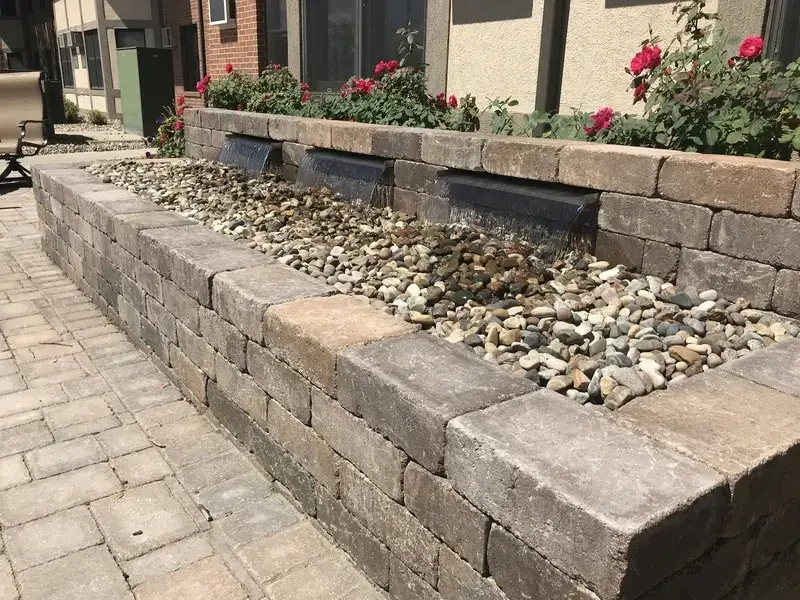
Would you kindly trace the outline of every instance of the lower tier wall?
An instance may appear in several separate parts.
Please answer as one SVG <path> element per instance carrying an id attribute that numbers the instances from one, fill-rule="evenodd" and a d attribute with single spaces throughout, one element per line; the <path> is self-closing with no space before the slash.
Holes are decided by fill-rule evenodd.
<path id="1" fill-rule="evenodd" d="M 800 417 L 798 344 L 780 345 L 738 363 L 722 385 L 712 375 L 695 377 L 681 388 L 631 403 L 611 419 L 500 371 L 457 346 L 414 331 L 410 326 L 351 297 L 334 295 L 330 287 L 130 193 L 103 183 L 81 170 L 44 167 L 33 171 L 44 250 L 178 385 L 189 400 L 207 408 L 375 582 L 397 600 L 635 600 L 790 600 L 800 595 L 800 490 L 795 478 L 800 466 Z M 783 371 L 787 378 L 763 387 L 764 361 Z M 753 401 L 739 415 L 721 390 Z M 688 399 L 697 410 L 671 405 Z M 671 408 L 671 418 L 656 414 L 661 406 Z M 703 404 L 724 400 L 727 410 Z"/>
<path id="2" fill-rule="evenodd" d="M 601 194 L 595 254 L 602 259 L 679 283 L 714 289 L 730 300 L 747 299 L 754 308 L 770 309 L 787 316 L 800 317 L 800 188 L 797 164 L 782 161 L 697 154 L 591 143 L 520 138 L 340 122 L 212 109 L 185 112 L 187 156 L 215 160 L 228 133 L 260 137 L 284 143 L 284 175 L 292 181 L 304 152 L 312 148 L 330 149 L 396 160 L 394 206 L 433 222 L 447 222 L 451 216 L 448 202 L 433 194 L 438 175 L 449 168 L 596 190 Z"/>

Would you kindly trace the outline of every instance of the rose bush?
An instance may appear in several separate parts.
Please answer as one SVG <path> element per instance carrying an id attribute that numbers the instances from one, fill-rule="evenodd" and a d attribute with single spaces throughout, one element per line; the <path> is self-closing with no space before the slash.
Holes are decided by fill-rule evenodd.
<path id="1" fill-rule="evenodd" d="M 342 86 L 338 96 L 312 95 L 306 83 L 301 83 L 286 69 L 273 64 L 257 78 L 235 69 L 233 65 L 226 75 L 213 81 L 207 76 L 196 87 L 212 107 L 266 113 L 292 115 L 369 123 L 431 128 L 442 128 L 460 131 L 475 131 L 478 127 L 478 110 L 474 99 L 470 95 L 460 99 L 453 95 L 446 99 L 444 92 L 435 98 L 428 93 L 424 70 L 414 67 L 401 67 L 400 60 L 379 61 L 373 70 L 374 78 L 353 77 Z"/>
<path id="2" fill-rule="evenodd" d="M 183 95 L 177 99 L 175 108 L 169 107 L 165 107 L 165 113 L 159 117 L 158 122 L 159 126 L 155 136 L 148 141 L 157 148 L 157 152 L 160 157 L 176 157 L 183 156 L 185 152 L 185 138 L 183 116 L 185 108 L 185 99 Z"/>
<path id="3" fill-rule="evenodd" d="M 493 129 L 498 133 L 530 135 L 542 134 L 549 137 L 568 138 L 697 152 L 761 157 L 788 160 L 795 151 L 800 152 L 800 61 L 785 66 L 762 57 L 764 42 L 759 36 L 749 36 L 741 42 L 735 56 L 731 56 L 732 43 L 719 25 L 716 14 L 706 11 L 706 0 L 676 2 L 674 9 L 681 29 L 663 50 L 657 37 L 650 34 L 625 70 L 631 77 L 632 102 L 643 103 L 643 116 L 630 116 L 605 108 L 591 115 L 577 111 L 571 115 L 553 115 L 534 113 L 520 120 L 512 118 L 509 111 L 514 101 L 496 101 L 488 108 L 493 114 Z"/>

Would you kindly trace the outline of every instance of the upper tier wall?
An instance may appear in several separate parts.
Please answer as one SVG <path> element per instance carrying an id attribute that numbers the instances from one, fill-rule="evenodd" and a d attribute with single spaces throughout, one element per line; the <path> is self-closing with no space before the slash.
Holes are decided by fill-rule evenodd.
<path id="1" fill-rule="evenodd" d="M 362 124 L 211 109 L 185 111 L 188 156 L 215 159 L 228 132 L 285 142 L 284 159 L 290 177 L 304 151 L 314 147 L 396 159 L 395 206 L 430 220 L 447 220 L 450 211 L 445 199 L 433 197 L 434 182 L 441 169 L 456 169 L 589 188 L 602 192 L 595 254 L 600 258 L 667 279 L 677 278 L 679 285 L 713 288 L 732 301 L 742 297 L 756 307 L 800 318 L 800 189 L 797 163 L 578 142 L 534 139 Z"/>

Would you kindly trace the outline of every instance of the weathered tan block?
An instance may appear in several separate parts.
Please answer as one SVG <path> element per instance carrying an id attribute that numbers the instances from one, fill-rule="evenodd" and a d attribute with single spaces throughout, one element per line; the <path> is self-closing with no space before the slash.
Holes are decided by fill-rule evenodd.
<path id="1" fill-rule="evenodd" d="M 785 394 L 800 396 L 800 340 L 787 340 L 723 365 L 721 369 L 747 380 L 776 390 Z"/>
<path id="2" fill-rule="evenodd" d="M 200 109 L 188 108 L 184 110 L 183 119 L 186 126 L 189 127 L 196 128 L 201 127 Z"/>
<path id="3" fill-rule="evenodd" d="M 245 374 L 217 353 L 215 363 L 215 373 L 218 385 L 222 393 L 232 400 L 260 426 L 265 429 L 267 428 L 267 409 L 268 397 L 255 383 L 250 375 Z"/>
<path id="4" fill-rule="evenodd" d="M 487 552 L 490 571 L 501 588 L 511 600 L 544 599 L 595 600 L 597 597 L 579 582 L 572 579 L 552 565 L 547 559 L 528 547 L 506 530 L 493 523 Z"/>
<path id="5" fill-rule="evenodd" d="M 707 208 L 656 199 L 613 193 L 603 193 L 601 197 L 601 204 L 598 216 L 598 228 L 649 240 L 653 240 L 680 246 L 701 249 L 707 248 L 713 212 Z"/>
<path id="6" fill-rule="evenodd" d="M 223 129 L 221 125 L 221 115 L 230 112 L 224 109 L 209 108 L 205 108 L 200 111 L 200 125 L 201 127 L 213 130 L 219 130 Z"/>
<path id="7" fill-rule="evenodd" d="M 301 164 L 306 153 L 314 147 L 310 146 L 289 142 L 284 142 L 282 145 L 282 158 L 284 165 L 289 165 L 298 166 Z"/>
<path id="8" fill-rule="evenodd" d="M 139 231 L 164 227 L 183 226 L 191 226 L 195 223 L 171 211 L 158 210 L 153 212 L 131 214 L 118 216 L 114 221 L 113 236 L 122 247 L 134 256 L 139 257 Z"/>
<path id="9" fill-rule="evenodd" d="M 205 146 L 211 146 L 211 130 L 188 125 L 184 128 L 186 141 L 195 144 Z"/>
<path id="10" fill-rule="evenodd" d="M 672 200 L 766 216 L 789 216 L 797 168 L 784 161 L 687 153 L 672 155 L 664 164 L 659 179 L 659 195 Z"/>
<path id="11" fill-rule="evenodd" d="M 331 144 L 332 148 L 337 150 L 361 154 L 372 154 L 372 136 L 378 126 L 370 124 L 342 121 L 331 121 Z"/>
<path id="12" fill-rule="evenodd" d="M 490 520 L 456 492 L 445 478 L 435 476 L 425 469 L 414 463 L 410 463 L 405 471 L 404 490 L 405 505 L 424 525 L 438 536 L 450 547 L 471 564 L 473 568 L 480 572 L 486 572 L 485 551 L 487 545 Z"/>
<path id="13" fill-rule="evenodd" d="M 459 558 L 456 554 L 447 547 L 443 547 L 440 552 L 439 563 L 439 573 L 438 590 L 444 600 L 463 600 L 468 598 L 472 600 L 507 600 L 507 597 L 492 579 L 484 578 L 467 563 Z"/>
<path id="14" fill-rule="evenodd" d="M 269 432 L 290 454 L 304 468 L 321 484 L 327 488 L 334 497 L 338 497 L 340 460 L 330 447 L 309 427 L 301 423 L 279 404 L 275 400 L 271 400 L 268 409 L 268 426 Z"/>
<path id="15" fill-rule="evenodd" d="M 605 260 L 614 265 L 621 264 L 633 270 L 637 270 L 641 267 L 643 260 L 644 246 L 645 242 L 638 238 L 627 235 L 623 235 L 602 230 L 598 230 L 597 235 L 595 249 L 596 256 L 601 260 Z"/>
<path id="16" fill-rule="evenodd" d="M 677 153 L 669 151 L 644 148 L 591 143 L 570 144 L 561 149 L 559 163 L 559 181 L 564 184 L 595 189 L 650 197 L 655 195 L 659 170 L 667 157 Z"/>
<path id="17" fill-rule="evenodd" d="M 667 281 L 674 281 L 678 270 L 681 252 L 680 248 L 674 247 L 666 244 L 647 240 L 644 244 L 644 250 L 642 260 L 642 272 L 646 274 L 662 278 Z"/>
<path id="18" fill-rule="evenodd" d="M 223 273 L 214 278 L 212 292 L 214 309 L 224 319 L 233 324 L 246 336 L 260 343 L 263 338 L 263 326 L 264 312 L 270 306 L 305 298 L 330 295 L 334 289 L 311 277 L 279 263 L 273 262 L 265 265 Z"/>
<path id="19" fill-rule="evenodd" d="M 481 154 L 485 138 L 477 135 L 457 132 L 438 130 L 433 130 L 422 133 L 421 154 L 421 160 L 425 163 L 467 170 L 478 171 L 482 170 Z"/>
<path id="20" fill-rule="evenodd" d="M 372 154 L 386 158 L 419 161 L 421 158 L 421 140 L 422 130 L 389 126 L 376 130 L 373 135 L 372 146 Z"/>
<path id="21" fill-rule="evenodd" d="M 396 187 L 394 190 L 394 195 L 392 205 L 394 210 L 410 214 L 415 215 L 425 222 L 436 223 L 449 223 L 451 209 L 449 201 L 443 198 L 423 193 L 420 193 Z"/>
<path id="22" fill-rule="evenodd" d="M 726 476 L 731 493 L 731 502 L 724 531 L 726 538 L 735 536 L 764 516 L 775 511 L 783 505 L 800 497 L 800 489 L 796 484 L 796 474 L 800 469 L 800 432 L 796 426 L 800 416 L 800 403 L 796 398 L 744 380 L 731 377 L 729 373 L 717 372 L 693 378 L 644 399 L 632 402 L 614 413 L 615 421 L 658 440 L 710 466 Z"/>
<path id="23" fill-rule="evenodd" d="M 716 471 L 612 422 L 607 416 L 592 412 L 550 391 L 541 391 L 454 419 L 448 426 L 446 461 L 448 480 L 475 505 L 565 573 L 584 582 L 602 597 L 633 599 L 702 554 L 717 540 L 729 499 L 725 479 Z M 506 587 L 493 566 L 505 564 L 494 559 L 490 540 L 489 569 L 502 587 Z"/>
<path id="24" fill-rule="evenodd" d="M 437 179 L 446 169 L 423 163 L 404 160 L 396 160 L 394 169 L 395 183 L 398 188 L 403 188 L 410 191 L 431 194 L 435 193 L 435 184 Z"/>
<path id="25" fill-rule="evenodd" d="M 724 254 L 777 266 L 783 266 L 796 269 L 800 268 L 800 239 L 800 223 L 791 219 L 770 218 L 724 211 L 715 216 L 711 230 L 710 243 L 711 249 Z"/>
<path id="26" fill-rule="evenodd" d="M 202 159 L 202 146 L 199 145 L 192 142 L 187 141 L 185 145 L 185 153 L 186 157 L 196 159 Z"/>
<path id="27" fill-rule="evenodd" d="M 324 298 L 310 298 L 270 307 L 265 314 L 264 342 L 267 348 L 328 394 L 335 395 L 335 379 L 336 357 L 339 352 L 348 347 L 386 338 L 399 336 L 413 332 L 414 328 L 408 324 L 373 309 L 366 301 L 356 297 L 342 295 Z"/>
<path id="28" fill-rule="evenodd" d="M 780 314 L 796 318 L 800 318 L 800 271 L 784 269 L 778 272 L 772 299 L 772 305 L 774 310 Z"/>
<path id="29" fill-rule="evenodd" d="M 305 425 L 311 425 L 311 385 L 300 374 L 293 370 L 285 363 L 279 360 L 267 350 L 258 344 L 248 341 L 247 346 L 247 359 L 248 371 L 253 377 L 256 383 L 272 398 L 281 404 Z"/>
<path id="30" fill-rule="evenodd" d="M 331 121 L 322 119 L 301 119 L 296 123 L 297 133 L 297 142 L 303 144 L 320 148 L 326 148 L 328 149 L 332 147 L 332 130 Z"/>
<path id="31" fill-rule="evenodd" d="M 336 401 L 315 388 L 312 394 L 313 402 L 313 428 L 335 451 L 350 461 L 380 489 L 395 501 L 403 502 L 403 473 L 409 457 L 382 436 L 368 427 L 364 421 L 348 412 Z"/>
<path id="32" fill-rule="evenodd" d="M 558 181 L 559 152 L 567 143 L 559 140 L 546 140 L 537 138 L 489 137 L 484 144 L 482 156 L 482 166 L 487 172 L 499 175 L 550 182 Z"/>
<path id="33" fill-rule="evenodd" d="M 341 490 L 342 500 L 346 508 L 411 569 L 432 585 L 436 584 L 438 572 L 438 558 L 440 543 L 406 508 L 390 499 L 348 462 L 341 461 Z"/>
<path id="34" fill-rule="evenodd" d="M 281 141 L 296 142 L 298 137 L 297 126 L 300 119 L 296 117 L 276 115 L 270 115 L 269 132 L 270 139 Z"/>
<path id="35" fill-rule="evenodd" d="M 744 298 L 748 300 L 754 308 L 769 308 L 777 273 L 774 267 L 741 259 L 737 259 L 711 252 L 699 251 L 685 248 L 681 252 L 680 264 L 677 279 L 678 288 L 690 286 L 717 290 L 721 296 L 733 300 Z"/>

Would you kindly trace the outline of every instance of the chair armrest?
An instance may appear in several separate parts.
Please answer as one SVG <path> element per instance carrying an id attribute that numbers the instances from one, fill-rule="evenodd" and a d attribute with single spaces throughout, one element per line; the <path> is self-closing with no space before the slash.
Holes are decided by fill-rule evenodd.
<path id="1" fill-rule="evenodd" d="M 18 142 L 17 153 L 21 155 L 22 153 L 23 146 L 29 146 L 37 148 L 37 153 L 49 143 L 47 132 L 49 120 L 24 120 L 18 123 L 20 131 Z M 26 129 L 29 123 L 41 124 L 44 126 L 42 130 L 43 136 L 43 144 L 35 144 L 24 141 L 27 132 Z"/>

